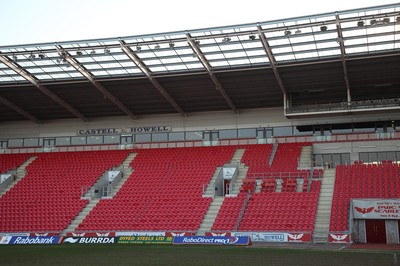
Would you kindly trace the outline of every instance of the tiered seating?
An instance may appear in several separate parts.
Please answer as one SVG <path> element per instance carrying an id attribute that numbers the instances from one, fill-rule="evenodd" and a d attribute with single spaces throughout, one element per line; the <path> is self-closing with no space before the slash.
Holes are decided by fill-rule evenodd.
<path id="1" fill-rule="evenodd" d="M 317 192 L 284 192 L 280 193 L 272 192 L 263 192 L 253 194 L 249 201 L 247 208 L 239 227 L 239 231 L 312 231 L 313 229 L 318 200 L 319 191 Z"/>
<path id="2" fill-rule="evenodd" d="M 304 146 L 312 145 L 309 143 L 281 143 L 283 144 L 278 144 L 277 149 L 271 166 L 269 162 L 273 146 L 270 144 L 250 145 L 244 146 L 245 152 L 242 158 L 241 162 L 245 164 L 249 167 L 248 171 L 249 175 L 256 178 L 263 177 L 284 178 L 288 177 L 293 178 L 293 177 L 306 178 L 310 175 L 310 169 L 297 170 L 298 163 L 303 145 Z"/>
<path id="3" fill-rule="evenodd" d="M 270 172 L 269 160 L 272 152 L 273 146 L 272 144 L 259 144 L 257 145 L 248 145 L 244 146 L 245 150 L 245 151 L 241 160 L 241 162 L 245 164 L 249 167 L 248 172 L 249 173 L 261 173 Z"/>
<path id="4" fill-rule="evenodd" d="M 278 145 L 271 168 L 271 172 L 297 172 L 297 167 L 301 152 L 303 146 L 310 146 L 310 143 L 283 143 Z"/>
<path id="5" fill-rule="evenodd" d="M 399 165 L 390 163 L 366 165 L 361 162 L 358 162 L 350 166 L 339 165 L 336 169 L 336 178 L 333 198 L 330 228 L 331 231 L 348 231 L 348 218 L 350 199 L 355 198 L 400 198 L 400 180 Z"/>
<path id="6" fill-rule="evenodd" d="M 217 217 L 213 225 L 212 230 L 214 231 L 231 230 L 235 230 L 241 210 L 246 200 L 247 192 L 242 192 L 236 197 L 229 197 L 225 198 Z"/>
<path id="7" fill-rule="evenodd" d="M 34 156 L 31 154 L 0 154 L 0 173 L 6 173 L 9 171 L 17 168 L 25 162 L 29 157 Z"/>
<path id="8" fill-rule="evenodd" d="M 255 179 L 251 179 L 247 178 L 248 179 L 243 180 L 243 183 L 241 188 L 240 189 L 241 192 L 254 192 L 254 191 L 256 187 L 256 181 Z"/>
<path id="9" fill-rule="evenodd" d="M 94 152 L 83 152 L 45 153 L 37 154 L 38 158 L 33 161 L 26 169 L 28 174 L 0 199 L 0 232 L 37 232 L 60 231 L 64 229 L 84 207 L 88 202 L 80 199 L 82 186 L 92 186 L 105 170 L 109 169 L 122 163 L 123 159 L 128 155 L 128 151 L 98 151 Z"/>
<path id="10" fill-rule="evenodd" d="M 212 228 L 213 231 L 234 230 L 239 218 L 239 214 L 245 203 L 246 194 L 249 190 L 252 194 L 240 225 L 239 230 L 250 231 L 282 231 L 280 230 L 312 231 L 318 201 L 319 189 L 319 185 L 314 185 L 312 192 L 307 192 L 307 184 L 310 170 L 297 170 L 298 161 L 300 156 L 301 150 L 304 145 L 311 145 L 308 143 L 291 143 L 289 144 L 279 144 L 274 158 L 272 166 L 269 166 L 269 159 L 272 149 L 272 145 L 251 145 L 245 146 L 245 152 L 242 158 L 242 162 L 249 166 L 248 178 L 244 180 L 241 192 L 237 198 L 226 198 L 221 207 L 220 211 Z M 254 193 L 255 183 L 255 178 L 251 182 L 252 178 L 269 177 L 262 180 L 260 193 Z M 295 193 L 297 186 L 297 177 L 303 178 L 304 182 L 303 187 L 303 192 Z M 283 178 L 282 193 L 275 192 L 276 188 L 276 178 Z"/>
<path id="11" fill-rule="evenodd" d="M 313 180 L 311 184 L 310 192 L 311 191 L 316 192 L 320 191 L 321 185 L 321 180 Z"/>
<path id="12" fill-rule="evenodd" d="M 76 230 L 135 230 L 158 231 L 180 230 L 191 231 L 197 230 L 211 202 L 211 198 L 202 198 L 203 186 L 208 184 L 216 168 L 231 160 L 236 147 L 225 146 L 227 147 L 204 147 L 182 148 L 138 150 L 138 154 L 132 164 L 134 171 L 117 194 L 112 200 L 101 200 L 80 225 Z"/>
<path id="13" fill-rule="evenodd" d="M 282 188 L 282 192 L 296 192 L 297 183 L 297 179 L 283 179 Z"/>
<path id="14" fill-rule="evenodd" d="M 275 192 L 276 188 L 276 180 L 274 179 L 263 179 L 261 185 L 261 192 Z"/>

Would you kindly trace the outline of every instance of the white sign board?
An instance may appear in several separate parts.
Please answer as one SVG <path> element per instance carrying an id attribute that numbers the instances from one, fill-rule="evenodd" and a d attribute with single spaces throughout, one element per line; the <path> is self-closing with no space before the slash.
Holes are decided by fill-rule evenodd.
<path id="1" fill-rule="evenodd" d="M 392 199 L 383 199 L 385 200 L 378 199 L 368 200 L 370 199 L 361 200 L 352 199 L 353 207 L 353 217 L 356 219 L 400 219 L 400 200 Z"/>

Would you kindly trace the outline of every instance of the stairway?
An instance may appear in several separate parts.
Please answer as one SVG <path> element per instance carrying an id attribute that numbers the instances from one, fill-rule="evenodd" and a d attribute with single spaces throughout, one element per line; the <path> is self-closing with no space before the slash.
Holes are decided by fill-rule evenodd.
<path id="1" fill-rule="evenodd" d="M 262 180 L 258 180 L 260 179 L 256 180 L 256 187 L 254 192 L 257 193 L 261 192 L 261 188 Z"/>
<path id="2" fill-rule="evenodd" d="M 297 178 L 296 181 L 297 181 L 296 184 L 297 184 L 296 188 L 296 192 L 303 192 L 304 179 L 300 178 Z"/>
<path id="3" fill-rule="evenodd" d="M 311 166 L 312 146 L 303 146 L 302 149 L 300 156 L 298 165 L 298 169 L 310 169 L 311 167 Z"/>
<path id="4" fill-rule="evenodd" d="M 113 190 L 112 196 L 115 196 L 126 181 L 133 172 L 133 170 L 130 164 L 134 159 L 136 157 L 137 153 L 130 153 L 127 157 L 123 162 L 122 164 L 123 166 L 123 175 L 121 179 L 118 183 Z"/>
<path id="5" fill-rule="evenodd" d="M 75 218 L 75 219 L 71 221 L 71 222 L 66 229 L 64 229 L 61 235 L 65 235 L 64 236 L 68 233 L 76 231 L 75 230 L 79 225 L 81 223 L 97 204 L 101 199 L 99 198 L 94 198 L 89 201 L 89 202 Z"/>
<path id="6" fill-rule="evenodd" d="M 318 204 L 314 228 L 314 232 L 313 243 L 328 243 L 328 237 L 329 231 L 332 202 L 336 173 L 336 169 L 328 169 L 324 171 L 322 180 L 321 187 Z"/>
<path id="7" fill-rule="evenodd" d="M 275 192 L 282 192 L 282 181 L 283 183 L 282 179 L 276 179 L 276 185 L 277 183 L 276 187 Z"/>
<path id="8" fill-rule="evenodd" d="M 208 184 L 206 189 L 204 193 L 203 192 L 203 197 L 212 197 L 214 196 L 215 188 L 215 183 L 218 176 L 222 168 L 223 167 L 217 167 L 209 183 Z"/>
<path id="9" fill-rule="evenodd" d="M 238 175 L 237 176 L 235 182 L 233 186 L 233 189 L 231 194 L 236 195 L 238 195 L 240 191 L 240 189 L 243 183 L 243 179 L 247 176 L 248 168 L 250 168 L 243 163 L 242 164 L 241 160 L 245 151 L 245 149 L 237 149 L 234 154 L 232 160 L 234 160 L 239 163 Z"/>
<path id="10" fill-rule="evenodd" d="M 224 196 L 216 196 L 211 203 L 205 215 L 199 228 L 197 232 L 197 235 L 205 235 L 205 232 L 210 231 L 215 221 L 221 207 L 224 200 Z"/>
<path id="11" fill-rule="evenodd" d="M 11 183 L 8 187 L 1 192 L 0 193 L 0 198 L 10 190 L 27 174 L 26 167 L 38 157 L 36 156 L 32 156 L 34 157 L 31 157 L 20 166 L 17 168 L 16 173 L 16 177 L 15 181 Z"/>
<path id="12" fill-rule="evenodd" d="M 274 157 L 275 155 L 279 144 L 277 143 L 279 142 L 275 142 L 273 145 L 273 150 L 272 148 L 271 154 L 269 160 L 269 164 L 271 167 L 274 159 Z"/>

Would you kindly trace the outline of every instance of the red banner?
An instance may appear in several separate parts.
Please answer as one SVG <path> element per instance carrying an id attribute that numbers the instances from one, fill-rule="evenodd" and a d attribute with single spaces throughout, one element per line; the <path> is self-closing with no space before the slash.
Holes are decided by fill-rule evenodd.
<path id="1" fill-rule="evenodd" d="M 289 242 L 311 242 L 311 233 L 287 233 L 288 241 Z"/>
<path id="2" fill-rule="evenodd" d="M 229 232 L 221 232 L 217 233 L 213 232 L 207 232 L 206 231 L 205 236 L 231 236 L 231 233 Z"/>
<path id="3" fill-rule="evenodd" d="M 165 236 L 194 236 L 195 234 L 196 233 L 190 232 L 165 232 Z"/>
<path id="4" fill-rule="evenodd" d="M 348 234 L 343 234 L 339 233 L 337 234 L 329 233 L 329 242 L 332 243 L 349 243 L 350 241 L 350 235 Z"/>
<path id="5" fill-rule="evenodd" d="M 67 233 L 67 236 L 72 237 L 115 237 L 117 233 L 113 232 L 100 233 L 96 232 L 91 232 L 89 233 Z"/>

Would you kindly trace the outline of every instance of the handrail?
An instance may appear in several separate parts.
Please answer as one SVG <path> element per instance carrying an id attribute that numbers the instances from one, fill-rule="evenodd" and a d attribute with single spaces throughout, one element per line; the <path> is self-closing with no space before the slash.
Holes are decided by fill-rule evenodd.
<path id="1" fill-rule="evenodd" d="M 258 173 L 247 173 L 245 178 L 261 179 L 268 178 L 301 178 L 301 170 L 297 171 L 299 172 L 276 172 Z"/>
<path id="2" fill-rule="evenodd" d="M 233 230 L 237 231 L 243 218 L 245 210 L 246 210 L 248 203 L 249 200 L 251 196 L 251 192 L 249 190 L 248 193 L 247 193 L 245 201 L 241 209 L 237 218 L 237 221 L 235 225 L 235 229 Z"/>

